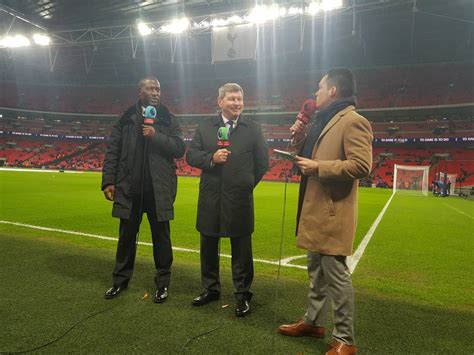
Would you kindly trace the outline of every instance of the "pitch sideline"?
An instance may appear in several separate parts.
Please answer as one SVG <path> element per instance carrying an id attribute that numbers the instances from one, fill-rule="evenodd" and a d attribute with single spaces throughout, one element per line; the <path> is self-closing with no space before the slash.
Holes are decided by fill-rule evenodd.
<path id="1" fill-rule="evenodd" d="M 12 225 L 16 226 L 45 231 L 62 233 L 66 234 L 75 235 L 92 238 L 116 242 L 117 238 L 75 231 L 59 229 L 33 225 L 16 222 L 0 220 L 0 224 Z M 273 261 L 262 259 L 254 258 L 254 261 L 260 263 L 274 265 L 279 265 L 278 261 Z M 173 250 L 184 252 L 199 253 L 199 250 L 189 249 L 190 248 L 173 247 Z M 306 266 L 296 265 L 288 263 L 290 262 L 283 263 L 282 261 L 281 265 L 286 267 L 290 267 L 302 269 L 306 269 Z M 152 246 L 152 243 L 142 242 L 138 242 L 139 245 Z M 231 255 L 227 254 L 219 254 L 222 256 L 227 258 L 231 258 Z"/>
<path id="2" fill-rule="evenodd" d="M 350 267 L 349 268 L 351 273 L 353 273 L 374 233 L 392 200 L 395 194 L 392 194 L 372 225 L 355 252 L 349 262 Z M 16 222 L 0 220 L 0 224 L 12 225 L 26 228 L 75 235 L 110 241 L 117 241 L 117 238 L 82 232 L 39 226 Z M 288 257 L 280 261 L 281 266 L 307 270 L 306 266 L 291 264 L 291 261 L 306 257 L 305 253 L 304 255 L 300 255 Z M 182 252 L 199 253 L 199 250 L 179 247 L 173 247 L 173 250 Z M 274 265 L 279 265 L 279 262 L 256 258 L 254 258 L 254 261 L 260 263 Z M 152 243 L 142 242 L 138 241 L 138 245 L 152 246 Z M 226 258 L 231 258 L 231 255 L 227 254 L 222 254 L 220 255 Z"/>

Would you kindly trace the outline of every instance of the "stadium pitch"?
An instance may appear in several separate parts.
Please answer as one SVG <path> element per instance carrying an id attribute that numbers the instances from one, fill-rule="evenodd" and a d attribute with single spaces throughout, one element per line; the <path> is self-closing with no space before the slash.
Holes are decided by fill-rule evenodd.
<path id="1" fill-rule="evenodd" d="M 244 319 L 234 317 L 229 258 L 221 258 L 223 294 L 221 303 L 196 309 L 190 305 L 191 299 L 200 292 L 199 255 L 199 240 L 195 227 L 198 178 L 179 178 L 175 220 L 172 224 L 172 240 L 175 251 L 169 302 L 157 306 L 143 295 L 154 291 L 151 247 L 144 245 L 139 247 L 135 273 L 128 291 L 117 300 L 105 301 L 102 294 L 110 283 L 116 245 L 114 240 L 100 239 L 89 236 L 117 237 L 118 221 L 111 218 L 111 206 L 101 195 L 99 174 L 37 174 L 21 172 L 0 171 L 1 208 L 0 220 L 28 225 L 0 223 L 0 236 L 3 253 L 0 322 L 3 335 L 0 339 L 0 352 L 26 351 L 56 339 L 78 323 L 69 333 L 40 351 L 51 353 L 66 352 L 123 353 L 130 352 L 179 353 L 324 353 L 329 336 L 324 341 L 285 338 L 276 334 L 275 329 L 281 323 L 295 320 L 303 314 L 306 304 L 307 280 L 305 269 L 282 267 L 280 282 L 276 283 L 283 201 L 283 183 L 262 182 L 255 191 L 256 230 L 253 236 L 254 258 L 264 261 L 255 263 L 254 296 L 252 314 Z M 356 295 L 356 336 L 361 353 L 387 354 L 400 353 L 444 353 L 469 354 L 474 352 L 471 339 L 474 332 L 472 320 L 474 314 L 472 264 L 474 209 L 472 202 L 454 198 L 441 199 L 396 194 L 389 206 L 359 262 L 353 278 Z M 373 189 L 359 189 L 359 221 L 355 247 L 359 245 L 390 197 L 392 191 Z M 305 266 L 304 251 L 295 247 L 294 237 L 297 185 L 289 184 L 282 258 L 294 265 Z M 146 219 L 139 240 L 145 243 L 151 242 Z M 214 332 L 187 343 L 193 336 L 217 328 Z M 224 239 L 221 252 L 229 255 L 229 242 Z M 105 311 L 83 322 L 90 314 Z M 65 233 L 61 231 L 74 231 L 85 235 Z"/>

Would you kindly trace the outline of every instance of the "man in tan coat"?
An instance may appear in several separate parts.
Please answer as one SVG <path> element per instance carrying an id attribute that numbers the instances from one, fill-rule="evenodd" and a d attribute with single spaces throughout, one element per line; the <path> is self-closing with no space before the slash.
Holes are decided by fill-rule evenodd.
<path id="1" fill-rule="evenodd" d="M 357 218 L 357 199 L 358 179 L 368 176 L 372 163 L 372 130 L 369 122 L 355 111 L 355 80 L 352 72 L 345 68 L 330 69 L 320 82 L 318 90 L 315 94 L 318 111 L 314 124 L 308 129 L 298 120 L 289 130 L 293 133 L 292 146 L 298 153 L 296 164 L 302 173 L 297 216 L 297 246 L 308 250 L 308 272 L 310 280 L 309 303 L 307 311 L 303 319 L 295 324 L 283 325 L 278 328 L 279 333 L 290 336 L 310 336 L 323 339 L 325 332 L 326 315 L 332 300 L 334 307 L 334 324 L 331 346 L 326 354 L 356 354 L 353 325 L 354 321 L 354 297 L 350 272 L 347 263 L 347 257 L 352 254 Z"/>

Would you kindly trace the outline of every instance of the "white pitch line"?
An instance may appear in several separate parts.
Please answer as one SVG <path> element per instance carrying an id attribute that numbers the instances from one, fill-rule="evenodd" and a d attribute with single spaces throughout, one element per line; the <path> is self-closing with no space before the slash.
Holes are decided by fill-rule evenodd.
<path id="1" fill-rule="evenodd" d="M 356 251 L 352 256 L 349 269 L 352 275 L 365 250 L 374 233 L 385 213 L 393 198 L 396 193 L 392 193 L 392 194 L 382 210 L 379 214 L 367 233 L 358 247 Z"/>
<path id="2" fill-rule="evenodd" d="M 4 167 L 0 168 L 0 171 L 6 171 L 21 172 L 40 173 L 60 173 L 60 171 L 59 170 L 41 169 L 36 169 L 16 168 L 2 168 Z M 89 173 L 90 172 L 80 171 L 65 170 L 64 173 L 68 173 L 79 174 Z"/>
<path id="3" fill-rule="evenodd" d="M 110 237 L 99 235 L 75 231 L 52 228 L 15 222 L 0 220 L 0 224 L 4 224 L 40 230 L 81 236 L 98 239 L 112 241 L 117 241 L 117 238 Z M 199 253 L 199 250 L 189 249 L 190 248 L 173 247 L 173 250 L 184 252 Z M 271 261 L 262 259 L 258 259 L 254 258 L 255 262 L 273 265 L 279 265 L 278 261 Z M 306 269 L 305 266 L 289 264 L 290 263 L 280 264 L 285 267 L 289 267 L 302 269 Z M 152 243 L 144 242 L 139 241 L 138 244 L 141 245 L 152 246 Z M 227 258 L 231 258 L 231 255 L 225 254 L 219 254 L 222 256 Z"/>
<path id="4" fill-rule="evenodd" d="M 474 217 L 465 212 L 454 207 L 444 202 L 443 203 L 443 204 L 452 209 L 453 209 L 459 213 L 464 215 L 469 218 L 474 219 Z"/>
<path id="5" fill-rule="evenodd" d="M 291 261 L 302 258 L 306 258 L 307 256 L 307 254 L 305 254 L 301 255 L 293 256 L 282 259 L 281 260 L 281 264 L 286 265 L 288 265 Z"/>

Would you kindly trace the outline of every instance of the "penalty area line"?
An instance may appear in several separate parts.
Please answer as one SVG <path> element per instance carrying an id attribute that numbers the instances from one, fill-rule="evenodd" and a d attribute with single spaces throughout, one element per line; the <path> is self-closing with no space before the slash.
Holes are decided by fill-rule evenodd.
<path id="1" fill-rule="evenodd" d="M 351 274 L 353 273 L 364 252 L 374 233 L 383 217 L 391 202 L 395 194 L 394 192 L 390 197 L 372 225 L 355 252 L 351 258 L 349 270 L 350 270 Z"/>
<path id="2" fill-rule="evenodd" d="M 12 225 L 20 227 L 28 228 L 38 230 L 61 233 L 66 234 L 98 239 L 117 242 L 117 238 L 94 234 L 68 230 L 59 229 L 16 222 L 0 220 L 0 224 Z M 272 261 L 263 259 L 255 258 L 254 257 L 254 261 L 262 264 L 279 265 L 278 261 Z M 192 249 L 188 248 L 177 247 L 173 247 L 173 250 L 183 252 L 198 253 L 199 255 L 199 250 Z M 286 263 L 280 264 L 285 267 L 289 267 L 302 269 L 306 269 L 306 266 L 297 265 Z M 138 241 L 138 245 L 152 246 L 152 243 Z M 223 257 L 227 258 L 231 258 L 231 255 L 227 254 L 219 254 Z"/>

